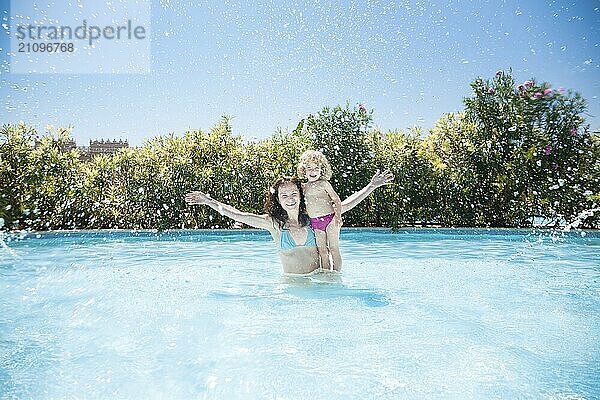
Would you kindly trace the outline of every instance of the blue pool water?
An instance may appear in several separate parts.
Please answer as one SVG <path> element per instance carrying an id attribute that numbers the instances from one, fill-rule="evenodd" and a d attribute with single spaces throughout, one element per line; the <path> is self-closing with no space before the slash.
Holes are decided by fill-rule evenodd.
<path id="1" fill-rule="evenodd" d="M 22 238 L 5 238 L 0 249 L 0 399 L 336 399 L 420 399 L 425 398 L 488 399 L 587 399 L 600 398 L 600 233 L 558 233 L 523 230 L 406 230 L 393 234 L 386 230 L 343 230 L 341 245 L 345 262 L 342 276 L 284 277 L 272 242 L 267 233 L 251 231 L 147 232 L 95 232 L 30 234 Z"/>

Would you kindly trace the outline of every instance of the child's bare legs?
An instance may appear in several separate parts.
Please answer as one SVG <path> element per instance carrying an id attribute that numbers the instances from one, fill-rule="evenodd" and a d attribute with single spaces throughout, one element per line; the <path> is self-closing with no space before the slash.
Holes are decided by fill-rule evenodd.
<path id="1" fill-rule="evenodd" d="M 326 236 L 328 244 L 329 252 L 331 254 L 333 262 L 333 267 L 337 272 L 341 271 L 342 265 L 342 260 L 339 245 L 339 241 L 341 226 L 333 222 L 327 226 L 326 231 Z"/>
<path id="2" fill-rule="evenodd" d="M 329 253 L 327 245 L 327 232 L 317 229 L 314 230 L 319 255 L 321 262 L 321 268 L 327 270 L 331 269 L 330 268 Z"/>

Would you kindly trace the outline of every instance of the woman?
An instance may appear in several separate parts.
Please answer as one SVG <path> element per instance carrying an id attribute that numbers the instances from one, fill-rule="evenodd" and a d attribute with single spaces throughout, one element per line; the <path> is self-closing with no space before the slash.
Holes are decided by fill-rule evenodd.
<path id="1" fill-rule="evenodd" d="M 245 224 L 256 228 L 268 230 L 271 234 L 277 246 L 284 272 L 288 274 L 307 274 L 320 272 L 319 254 L 317 249 L 314 232 L 310 226 L 300 182 L 296 179 L 282 177 L 277 180 L 270 190 L 265 207 L 267 214 L 260 215 L 241 211 L 231 206 L 210 198 L 207 194 L 197 191 L 186 194 L 185 201 L 189 204 L 202 204 L 207 205 L 223 215 Z M 342 202 L 342 213 L 352 209 L 378 187 L 392 183 L 393 175 L 387 170 L 383 172 L 377 171 L 367 186 L 360 191 L 355 193 Z"/>

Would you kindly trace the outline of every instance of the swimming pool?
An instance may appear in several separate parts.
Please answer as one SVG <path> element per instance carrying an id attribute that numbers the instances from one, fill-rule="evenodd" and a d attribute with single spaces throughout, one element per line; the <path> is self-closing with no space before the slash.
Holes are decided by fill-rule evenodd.
<path id="1" fill-rule="evenodd" d="M 341 276 L 284 277 L 269 234 L 255 231 L 87 232 L 30 234 L 7 242 L 0 250 L 0 399 L 112 398 L 129 399 L 244 399 L 249 398 L 316 399 L 515 398 L 588 399 L 600 397 L 600 233 L 557 233 L 526 230 L 501 230 L 409 229 L 393 234 L 386 230 L 345 230 L 341 233 L 344 271 Z"/>

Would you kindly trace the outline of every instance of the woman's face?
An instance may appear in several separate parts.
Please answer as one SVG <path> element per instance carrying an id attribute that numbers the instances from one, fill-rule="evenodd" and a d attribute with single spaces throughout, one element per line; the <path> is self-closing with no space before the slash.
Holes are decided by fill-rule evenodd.
<path id="1" fill-rule="evenodd" d="M 322 171 L 321 166 L 315 163 L 307 163 L 305 166 L 306 176 L 306 178 L 309 182 L 313 182 L 319 180 L 321 176 Z"/>
<path id="2" fill-rule="evenodd" d="M 294 210 L 298 211 L 300 206 L 300 193 L 298 188 L 293 182 L 287 182 L 279 186 L 278 193 L 278 200 L 284 210 Z"/>

